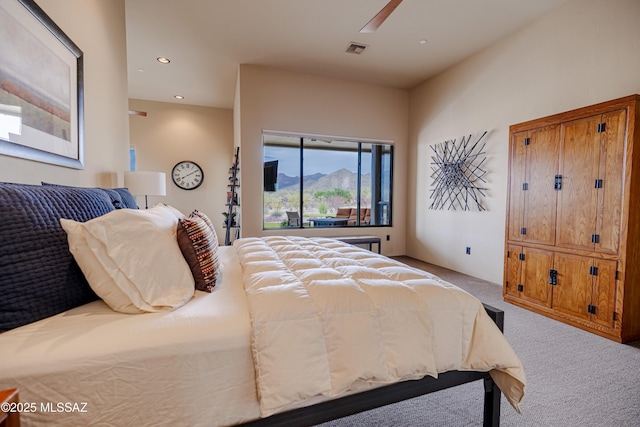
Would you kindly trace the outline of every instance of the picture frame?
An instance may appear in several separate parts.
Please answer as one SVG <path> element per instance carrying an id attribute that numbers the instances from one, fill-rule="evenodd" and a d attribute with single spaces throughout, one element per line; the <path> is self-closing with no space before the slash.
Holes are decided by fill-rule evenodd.
<path id="1" fill-rule="evenodd" d="M 83 52 L 33 0 L 8 0 L 0 3 L 0 61 L 0 154 L 77 169 L 84 169 L 84 123 Z"/>

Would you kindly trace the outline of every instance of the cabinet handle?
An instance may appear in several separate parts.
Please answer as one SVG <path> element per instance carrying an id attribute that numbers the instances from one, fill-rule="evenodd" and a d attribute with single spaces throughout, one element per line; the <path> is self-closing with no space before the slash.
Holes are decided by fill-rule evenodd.
<path id="1" fill-rule="evenodd" d="M 562 186 L 562 175 L 555 175 L 554 182 L 554 190 L 561 190 Z"/>

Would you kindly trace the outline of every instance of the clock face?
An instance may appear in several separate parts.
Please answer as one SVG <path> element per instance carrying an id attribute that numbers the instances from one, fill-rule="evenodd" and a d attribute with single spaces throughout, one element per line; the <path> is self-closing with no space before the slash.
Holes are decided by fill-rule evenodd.
<path id="1" fill-rule="evenodd" d="M 174 183 L 176 185 L 180 188 L 187 190 L 192 190 L 199 187 L 202 184 L 204 177 L 201 167 L 194 162 L 190 161 L 181 161 L 174 166 L 171 176 Z"/>

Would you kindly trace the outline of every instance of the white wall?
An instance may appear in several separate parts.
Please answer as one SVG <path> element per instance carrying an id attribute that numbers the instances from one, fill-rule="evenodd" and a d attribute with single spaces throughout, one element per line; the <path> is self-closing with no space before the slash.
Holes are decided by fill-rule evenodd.
<path id="1" fill-rule="evenodd" d="M 78 170 L 0 155 L 0 181 L 38 184 L 42 181 L 71 185 L 90 186 L 116 186 L 122 183 L 122 173 L 128 165 L 129 134 L 127 112 L 127 84 L 125 18 L 124 0 L 37 0 L 38 4 L 49 16 L 84 53 L 84 106 L 85 119 L 84 148 L 85 170 Z"/>
<path id="2" fill-rule="evenodd" d="M 239 82 L 234 114 L 238 115 L 236 123 L 236 137 L 240 146 L 241 223 L 243 236 L 260 236 L 272 234 L 325 235 L 378 235 L 383 239 L 382 252 L 388 255 L 399 255 L 405 253 L 406 186 L 408 91 L 278 70 L 250 65 L 240 65 Z M 393 187 L 393 227 L 347 228 L 335 229 L 262 231 L 262 202 L 263 156 L 261 135 L 263 129 L 270 130 L 389 140 L 395 141 Z M 386 235 L 390 235 L 390 240 L 386 241 Z"/>
<path id="3" fill-rule="evenodd" d="M 131 99 L 128 104 L 132 110 L 143 111 L 147 113 L 146 117 L 130 115 L 130 134 L 131 146 L 136 148 L 137 170 L 162 172 L 166 173 L 167 197 L 148 197 L 149 206 L 159 202 L 170 204 L 187 215 L 196 208 L 211 218 L 219 238 L 224 243 L 223 217 L 221 213 L 225 211 L 226 195 L 228 179 L 228 170 L 231 165 L 233 152 L 233 110 L 225 109 Z M 203 168 L 204 180 L 201 186 L 193 190 L 183 190 L 174 185 L 170 177 L 173 165 L 184 160 L 194 161 Z M 138 198 L 139 205 L 144 206 L 144 198 Z"/>
<path id="4" fill-rule="evenodd" d="M 410 96 L 410 142 L 407 255 L 497 283 L 502 283 L 508 151 L 508 131 L 509 125 L 640 92 L 640 0 L 572 0 L 523 29 L 412 90 Z M 489 131 L 487 141 L 488 196 L 485 201 L 489 212 L 429 211 L 431 182 L 430 145 L 484 130 Z M 466 246 L 471 246 L 471 255 L 465 255 Z"/>

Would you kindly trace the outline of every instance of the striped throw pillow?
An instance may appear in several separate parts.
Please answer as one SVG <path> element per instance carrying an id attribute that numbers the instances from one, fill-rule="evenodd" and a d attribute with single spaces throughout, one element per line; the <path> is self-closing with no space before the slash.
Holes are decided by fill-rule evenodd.
<path id="1" fill-rule="evenodd" d="M 189 215 L 189 217 L 179 220 L 177 231 L 177 235 L 178 243 L 183 255 L 189 266 L 195 281 L 195 288 L 202 291 L 211 292 L 215 286 L 219 270 L 218 247 L 218 241 L 216 233 L 210 220 L 206 215 L 196 210 Z"/>

